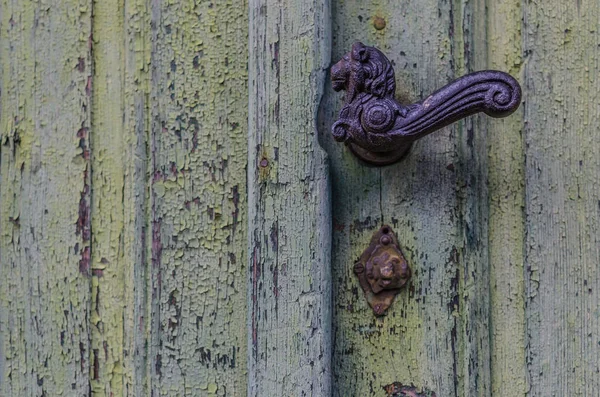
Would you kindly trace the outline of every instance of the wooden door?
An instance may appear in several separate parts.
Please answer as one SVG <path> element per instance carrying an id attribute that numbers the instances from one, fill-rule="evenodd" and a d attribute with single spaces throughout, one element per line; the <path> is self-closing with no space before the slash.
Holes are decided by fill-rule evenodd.
<path id="1" fill-rule="evenodd" d="M 52 2 L 0 0 L 0 396 L 106 395 L 151 396 L 403 396 L 594 396 L 600 394 L 600 120 L 597 109 L 600 5 L 593 2 L 494 0 L 335 0 L 277 1 L 57 0 Z M 489 68 L 508 71 L 523 84 L 523 105 L 506 120 L 474 116 L 421 139 L 401 163 L 381 168 L 366 167 L 330 137 L 329 130 L 341 106 L 341 95 L 331 90 L 327 69 L 357 40 L 382 49 L 395 64 L 399 101 L 412 103 L 466 72 Z M 374 317 L 351 270 L 375 230 L 385 223 L 395 230 L 414 275 L 384 317 Z"/>

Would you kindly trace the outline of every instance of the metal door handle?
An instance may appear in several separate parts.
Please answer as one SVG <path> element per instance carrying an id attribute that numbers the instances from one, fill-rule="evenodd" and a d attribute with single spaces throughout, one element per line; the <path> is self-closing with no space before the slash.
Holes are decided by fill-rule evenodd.
<path id="1" fill-rule="evenodd" d="M 517 109 L 521 100 L 521 89 L 519 83 L 507 73 L 489 70 L 468 74 L 452 82 L 420 102 L 409 105 L 402 105 L 395 98 L 395 74 L 391 63 L 379 49 L 357 42 L 352 46 L 352 50 L 331 68 L 332 87 L 335 91 L 346 90 L 345 103 L 339 114 L 339 119 L 332 125 L 332 134 L 337 141 L 345 142 L 356 156 L 368 163 L 379 166 L 391 164 L 402 159 L 414 141 L 457 120 L 482 111 L 491 117 L 506 117 Z"/>

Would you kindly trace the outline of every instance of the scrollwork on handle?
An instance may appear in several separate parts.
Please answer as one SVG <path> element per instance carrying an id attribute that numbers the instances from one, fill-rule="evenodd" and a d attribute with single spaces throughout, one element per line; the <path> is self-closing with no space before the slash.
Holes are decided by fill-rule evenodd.
<path id="1" fill-rule="evenodd" d="M 335 91 L 346 90 L 345 103 L 339 114 L 339 119 L 332 125 L 332 134 L 336 140 L 347 144 L 355 155 L 368 163 L 375 165 L 386 165 L 399 161 L 407 152 L 414 141 L 457 120 L 482 111 L 491 117 L 504 117 L 517 110 L 521 100 L 521 89 L 519 83 L 507 73 L 490 70 L 471 73 L 456 80 L 432 94 L 422 101 L 411 105 L 401 105 L 395 98 L 396 81 L 392 64 L 380 50 L 357 42 L 352 46 L 352 50 L 331 68 L 332 87 Z"/>

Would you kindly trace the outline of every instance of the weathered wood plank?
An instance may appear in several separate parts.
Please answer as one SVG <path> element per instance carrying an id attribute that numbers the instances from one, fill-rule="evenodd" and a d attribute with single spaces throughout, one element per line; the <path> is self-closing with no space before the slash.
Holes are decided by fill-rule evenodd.
<path id="1" fill-rule="evenodd" d="M 124 214 L 126 229 L 123 240 L 123 248 L 131 265 L 126 273 L 125 300 L 128 304 L 124 320 L 124 342 L 126 354 L 131 362 L 124 367 L 126 394 L 135 396 L 149 395 L 150 361 L 148 355 L 148 347 L 150 343 L 148 281 L 150 263 L 149 244 L 150 240 L 149 207 L 149 140 L 150 123 L 149 110 L 149 87 L 150 41 L 150 6 L 147 0 L 129 0 L 125 6 L 125 78 L 126 90 L 124 94 L 125 108 L 124 117 L 125 129 L 130 131 L 125 154 L 129 160 L 124 191 L 124 201 L 129 204 L 125 209 Z"/>
<path id="2" fill-rule="evenodd" d="M 459 232 L 458 259 L 458 287 L 454 316 L 458 315 L 456 342 L 454 350 L 458 377 L 455 381 L 457 396 L 491 396 L 490 361 L 490 316 L 489 285 L 490 281 L 489 258 L 489 211 L 487 181 L 488 165 L 488 127 L 494 123 L 487 116 L 477 115 L 459 122 L 456 127 L 458 158 L 454 165 L 457 176 L 456 187 L 458 199 L 458 216 L 456 220 Z M 486 0 L 472 0 L 468 1 L 455 2 L 452 10 L 453 22 L 450 35 L 452 42 L 452 60 L 455 70 L 455 78 L 477 70 L 488 69 L 487 56 L 488 45 L 487 41 Z"/>
<path id="3" fill-rule="evenodd" d="M 90 46 L 92 11 L 91 0 L 72 1 L 60 0 L 52 2 L 4 0 L 0 2 L 0 94 L 0 113 L 2 122 L 0 136 L 0 281 L 0 394 L 4 396 L 38 396 L 85 395 L 89 394 L 90 362 L 89 322 L 90 318 L 90 126 L 92 61 Z"/>
<path id="4" fill-rule="evenodd" d="M 249 348 L 249 378 L 248 395 L 253 396 L 330 396 L 331 301 L 330 296 L 330 216 L 328 174 L 325 155 L 317 142 L 316 121 L 318 106 L 324 85 L 330 50 L 328 2 L 323 0 L 299 1 L 250 0 L 250 17 L 249 87 L 250 91 L 248 164 L 249 198 L 249 251 L 250 259 L 248 340 Z"/>
<path id="5" fill-rule="evenodd" d="M 247 78 L 247 7 L 244 1 L 207 2 L 201 1 L 173 2 L 155 0 L 152 4 L 152 61 L 151 199 L 151 288 L 149 292 L 152 320 L 149 359 L 152 373 L 151 388 L 152 395 L 208 395 L 229 396 L 244 395 L 246 388 L 246 218 Z"/>
<path id="6" fill-rule="evenodd" d="M 124 92 L 123 75 L 124 45 L 123 41 L 124 31 L 123 13 L 119 12 L 120 0 L 94 1 L 93 36 L 94 70 L 91 144 L 92 148 L 92 254 L 91 258 L 92 276 L 92 301 L 91 324 L 92 363 L 91 392 L 98 396 L 123 395 L 124 340 L 123 335 L 123 321 L 126 307 L 132 307 L 131 302 L 124 302 L 126 273 L 130 262 L 126 261 L 125 252 L 119 249 L 124 234 L 124 221 L 123 214 L 126 204 L 123 197 L 125 164 L 128 160 L 124 155 L 124 143 L 128 138 L 123 124 Z"/>
<path id="7" fill-rule="evenodd" d="M 146 246 L 147 164 L 147 135 L 149 120 L 147 97 L 149 93 L 149 47 L 149 9 L 145 1 L 103 0 L 94 2 L 93 23 L 93 43 L 94 65 L 91 142 L 92 150 L 92 244 L 91 257 L 92 275 L 91 356 L 92 368 L 91 390 L 94 395 L 125 395 L 134 396 L 147 395 L 146 347 L 148 340 L 146 289 Z"/>
<path id="8" fill-rule="evenodd" d="M 598 104 L 600 100 L 600 51 L 598 35 L 599 5 L 595 2 L 549 0 L 542 2 L 524 2 L 525 103 L 526 203 L 526 279 L 527 362 L 529 377 L 529 396 L 597 396 L 600 389 L 600 234 L 600 118 Z"/>
<path id="9" fill-rule="evenodd" d="M 124 394 L 135 397 L 149 395 L 149 381 L 151 377 L 150 360 L 148 356 L 148 347 L 151 343 L 149 313 L 150 304 L 148 279 L 150 266 L 150 236 L 151 226 L 149 220 L 149 166 L 150 162 L 149 141 L 150 121 L 149 98 L 150 91 L 151 15 L 150 2 L 146 0 L 127 0 L 123 8 L 124 16 L 124 109 L 123 118 L 125 135 L 124 140 L 124 156 L 127 160 L 124 172 L 124 187 L 122 200 L 125 204 L 123 215 L 124 221 L 124 231 L 122 239 L 122 247 L 127 265 L 124 275 L 125 282 L 124 289 L 125 312 L 123 318 L 124 347 L 123 368 Z"/>
<path id="10" fill-rule="evenodd" d="M 524 263 L 525 237 L 524 207 L 525 203 L 525 158 L 523 142 L 523 107 L 509 118 L 493 120 L 488 125 L 489 159 L 489 253 L 490 275 L 490 324 L 492 396 L 524 396 L 527 391 L 526 368 Z M 488 47 L 489 67 L 509 72 L 522 83 L 522 8 L 520 0 L 488 0 Z"/>
<path id="11" fill-rule="evenodd" d="M 395 383 L 414 384 L 441 396 L 490 395 L 489 365 L 487 229 L 486 153 L 485 124 L 478 117 L 445 129 L 418 142 L 404 162 L 385 168 L 369 168 L 360 163 L 342 146 L 333 142 L 328 133 L 339 106 L 339 95 L 328 90 L 328 98 L 324 101 L 322 128 L 332 162 L 334 233 L 333 254 L 334 306 L 334 396 L 370 396 L 385 395 L 384 387 Z M 394 61 L 398 85 L 397 96 L 404 103 L 414 102 L 462 74 L 485 66 L 485 23 L 483 2 L 442 2 L 433 1 L 346 1 L 333 3 L 333 58 L 338 60 L 357 39 L 381 49 Z M 375 319 L 353 275 L 353 264 L 367 244 L 373 232 L 385 223 L 393 225 L 414 272 L 410 287 L 400 294 L 386 317 Z M 378 30 L 375 26 L 376 17 L 385 20 L 385 27 Z"/>

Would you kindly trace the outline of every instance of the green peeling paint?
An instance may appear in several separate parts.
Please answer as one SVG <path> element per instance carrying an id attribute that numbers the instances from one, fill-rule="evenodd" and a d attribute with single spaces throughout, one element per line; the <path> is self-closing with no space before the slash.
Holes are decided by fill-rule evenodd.
<path id="1" fill-rule="evenodd" d="M 599 391 L 600 315 L 599 303 L 600 155 L 598 4 L 580 1 L 458 0 L 221 1 L 121 0 L 0 1 L 0 395 L 5 396 L 168 396 L 384 396 L 404 391 L 441 396 L 589 396 Z M 502 121 L 474 116 L 418 141 L 403 163 L 383 168 L 367 168 L 328 136 L 340 104 L 340 95 L 329 88 L 325 70 L 358 40 L 379 47 L 394 61 L 400 102 L 414 102 L 462 74 L 489 67 L 508 71 L 522 82 L 524 106 Z M 394 227 L 414 275 L 384 318 L 373 317 L 351 269 L 372 235 L 384 222 Z"/>
<path id="2" fill-rule="evenodd" d="M 247 6 L 244 1 L 158 3 L 153 4 L 153 30 L 152 52 L 150 170 L 152 180 L 150 192 L 152 231 L 150 285 L 151 344 L 148 355 L 151 373 L 151 389 L 159 395 L 206 395 L 223 396 L 244 395 L 246 390 L 246 212 L 247 82 L 247 53 L 248 31 Z"/>
<path id="3" fill-rule="evenodd" d="M 0 144 L 0 341 L 0 394 L 4 396 L 83 395 L 89 390 L 90 314 L 89 254 L 90 250 L 89 217 L 89 139 L 91 98 L 88 86 L 92 60 L 88 42 L 91 32 L 91 8 L 87 1 L 56 1 L 52 7 L 41 2 L 4 1 L 0 1 L 0 113 L 1 117 Z"/>

